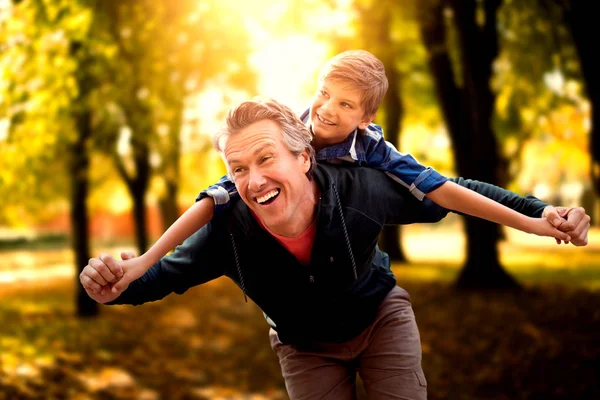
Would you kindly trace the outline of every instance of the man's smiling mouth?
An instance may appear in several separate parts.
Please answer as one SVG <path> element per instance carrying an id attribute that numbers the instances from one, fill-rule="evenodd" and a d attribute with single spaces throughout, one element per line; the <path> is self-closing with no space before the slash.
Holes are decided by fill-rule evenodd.
<path id="1" fill-rule="evenodd" d="M 257 197 L 255 199 L 256 202 L 262 205 L 269 204 L 279 195 L 280 191 L 279 189 L 276 189 L 271 191 L 263 196 Z"/>

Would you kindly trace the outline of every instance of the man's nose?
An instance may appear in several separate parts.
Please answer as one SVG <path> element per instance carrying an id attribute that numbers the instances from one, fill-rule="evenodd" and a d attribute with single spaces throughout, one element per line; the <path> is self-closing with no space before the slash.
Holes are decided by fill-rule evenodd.
<path id="1" fill-rule="evenodd" d="M 258 192 L 262 190 L 266 183 L 266 179 L 260 169 L 255 169 L 250 171 L 250 175 L 248 185 L 248 187 L 251 191 Z"/>

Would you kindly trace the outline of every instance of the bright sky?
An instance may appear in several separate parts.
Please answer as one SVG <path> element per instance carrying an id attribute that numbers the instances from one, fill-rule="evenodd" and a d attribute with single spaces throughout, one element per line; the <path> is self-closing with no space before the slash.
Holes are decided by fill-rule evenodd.
<path id="1" fill-rule="evenodd" d="M 316 88 L 316 82 L 319 70 L 329 56 L 329 49 L 327 44 L 315 40 L 308 36 L 300 35 L 295 35 L 271 39 L 263 39 L 255 45 L 256 50 L 249 58 L 249 67 L 254 68 L 258 73 L 257 95 L 271 97 L 287 105 L 299 114 L 309 105 Z M 181 140 L 185 141 L 187 136 L 196 130 L 206 134 L 212 134 L 222 124 L 222 117 L 219 113 L 236 103 L 248 99 L 249 95 L 242 92 L 236 92 L 219 82 L 215 82 L 207 87 L 194 101 L 192 108 L 186 115 L 186 119 L 195 119 L 196 123 L 187 132 L 185 128 Z"/>
<path id="2" fill-rule="evenodd" d="M 307 36 L 296 35 L 268 41 L 258 47 L 257 51 L 252 55 L 250 61 L 252 65 L 259 73 L 259 90 L 260 94 L 272 97 L 284 103 L 299 112 L 309 104 L 316 88 L 316 80 L 319 70 L 328 57 L 328 46 Z"/>
<path id="3" fill-rule="evenodd" d="M 316 39 L 317 33 L 314 29 L 326 30 L 339 32 L 347 30 L 349 14 L 340 11 L 349 4 L 347 0 L 336 0 L 340 9 L 333 13 L 326 7 L 317 3 L 311 3 L 314 10 L 309 19 L 311 23 L 300 30 L 290 29 L 291 24 L 285 24 L 284 12 L 294 1 L 286 0 L 259 0 L 253 1 L 223 0 L 222 6 L 225 13 L 231 7 L 236 7 L 236 12 L 245 17 L 245 28 L 249 33 L 249 37 L 255 50 L 250 56 L 248 67 L 253 68 L 258 74 L 257 94 L 272 97 L 291 107 L 295 111 L 300 113 L 309 105 L 315 90 L 319 70 L 330 56 L 330 42 Z M 188 117 L 196 118 L 196 122 L 189 132 L 183 132 L 184 142 L 188 133 L 196 130 L 208 134 L 214 132 L 222 122 L 222 116 L 217 116 L 219 112 L 227 109 L 237 102 L 248 99 L 248 94 L 234 93 L 218 81 L 211 85 L 196 99 Z"/>

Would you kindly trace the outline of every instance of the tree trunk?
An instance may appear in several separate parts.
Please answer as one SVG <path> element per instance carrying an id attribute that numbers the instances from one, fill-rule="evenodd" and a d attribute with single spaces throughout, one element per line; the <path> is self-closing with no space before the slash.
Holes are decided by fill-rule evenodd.
<path id="1" fill-rule="evenodd" d="M 497 54 L 496 11 L 501 1 L 488 1 L 484 2 L 486 21 L 482 27 L 475 23 L 476 1 L 450 1 L 458 33 L 462 87 L 457 84 L 450 57 L 446 37 L 444 16 L 444 6 L 441 1 L 433 0 L 429 10 L 421 11 L 420 16 L 423 40 L 430 53 L 430 66 L 433 74 L 440 103 L 453 146 L 456 168 L 461 176 L 498 185 L 499 168 L 498 153 L 494 132 L 491 127 L 491 121 L 495 99 L 489 85 L 491 74 L 491 65 Z M 518 284 L 503 269 L 499 261 L 497 246 L 499 235 L 499 227 L 489 222 L 474 218 L 465 218 L 465 228 L 467 239 L 467 258 L 456 284 L 457 288 L 517 288 Z"/>
<path id="2" fill-rule="evenodd" d="M 183 94 L 178 98 L 172 100 L 171 104 L 175 114 L 170 123 L 170 128 L 167 137 L 167 142 L 160 151 L 163 155 L 163 167 L 161 171 L 162 177 L 165 183 L 165 193 L 159 201 L 162 222 L 164 231 L 170 227 L 177 219 L 180 215 L 177 199 L 179 184 L 179 178 L 181 154 L 181 149 L 180 134 L 182 121 L 182 117 L 184 106 L 182 100 L 184 96 Z"/>
<path id="3" fill-rule="evenodd" d="M 79 281 L 79 275 L 88 262 L 90 253 L 89 243 L 87 199 L 89 190 L 89 152 L 86 146 L 91 136 L 91 116 L 89 110 L 84 110 L 76 115 L 77 135 L 77 141 L 72 145 L 70 170 L 71 178 L 71 211 L 70 215 L 72 231 L 72 249 L 74 253 L 77 273 L 76 292 L 76 307 L 77 315 L 81 317 L 90 317 L 98 314 L 98 303 L 88 296 Z"/>
<path id="4" fill-rule="evenodd" d="M 580 61 L 580 66 L 584 81 L 586 92 L 591 105 L 591 121 L 590 140 L 589 144 L 591 157 L 591 179 L 596 195 L 600 197 L 600 78 L 597 73 L 600 69 L 600 62 L 596 54 L 597 29 L 595 24 L 597 16 L 595 2 L 571 0 L 567 2 L 559 2 L 563 7 L 566 22 L 571 32 Z"/>
<path id="5" fill-rule="evenodd" d="M 132 141 L 132 147 L 135 169 L 133 176 L 129 175 L 122 160 L 115 150 L 112 155 L 117 169 L 126 184 L 127 188 L 133 202 L 133 217 L 135 228 L 135 235 L 138 255 L 144 254 L 148 247 L 147 221 L 146 214 L 145 195 L 148 187 L 150 174 L 149 153 L 147 138 L 138 138 L 134 137 Z M 140 132 L 148 132 L 145 129 Z M 136 128 L 140 129 L 142 127 L 138 126 Z"/>
<path id="6" fill-rule="evenodd" d="M 399 74 L 394 65 L 393 58 L 393 54 L 392 57 L 382 58 L 385 65 L 387 78 L 389 83 L 389 88 L 384 98 L 383 105 L 385 112 L 385 129 L 386 139 L 398 149 L 402 115 L 403 113 L 403 107 L 399 90 Z M 388 254 L 392 261 L 401 262 L 408 261 L 401 245 L 401 230 L 400 226 L 386 226 L 383 230 L 380 239 L 381 249 Z"/>
<path id="7" fill-rule="evenodd" d="M 178 187 L 177 183 L 167 179 L 165 179 L 166 190 L 165 191 L 164 196 L 159 199 L 159 206 L 161 214 L 162 230 L 164 231 L 170 227 L 177 219 L 180 215 L 177 203 L 177 191 Z"/>
<path id="8" fill-rule="evenodd" d="M 468 238 L 466 263 L 463 267 L 455 284 L 457 288 L 466 289 L 517 289 L 519 286 L 515 279 L 505 271 L 499 261 L 498 252 L 494 239 L 498 233 L 497 226 L 494 224 L 474 218 L 467 217 L 465 226 Z"/>
<path id="9" fill-rule="evenodd" d="M 397 56 L 397 43 L 394 43 L 393 36 L 391 29 L 393 15 L 398 12 L 397 5 L 393 1 L 383 0 L 383 2 L 366 4 L 356 7 L 359 17 L 360 36 L 364 43 L 364 47 L 369 50 L 381 60 L 384 65 L 389 86 L 380 108 L 385 113 L 385 119 L 383 125 L 385 138 L 397 148 L 399 140 L 403 110 L 402 99 L 400 93 L 400 77 L 395 65 L 395 60 Z M 401 226 L 385 226 L 380 236 L 379 243 L 381 250 L 387 253 L 392 261 L 401 262 L 407 261 L 401 242 Z"/>
<path id="10" fill-rule="evenodd" d="M 150 174 L 149 155 L 149 150 L 147 144 L 138 143 L 134 149 L 136 170 L 136 175 L 129 187 L 133 202 L 133 213 L 135 225 L 136 239 L 138 250 L 138 254 L 143 254 L 148 248 L 148 236 L 146 210 L 145 196 L 148 187 Z"/>

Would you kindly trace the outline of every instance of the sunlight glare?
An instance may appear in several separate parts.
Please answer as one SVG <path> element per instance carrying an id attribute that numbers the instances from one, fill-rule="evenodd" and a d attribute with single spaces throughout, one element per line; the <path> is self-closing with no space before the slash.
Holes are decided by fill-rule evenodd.
<path id="1" fill-rule="evenodd" d="M 250 62 L 259 74 L 258 92 L 262 95 L 271 97 L 287 105 L 299 113 L 309 105 L 317 83 L 318 72 L 329 56 L 329 46 L 310 37 L 297 35 L 298 36 L 289 36 L 267 42 L 251 56 Z"/>

